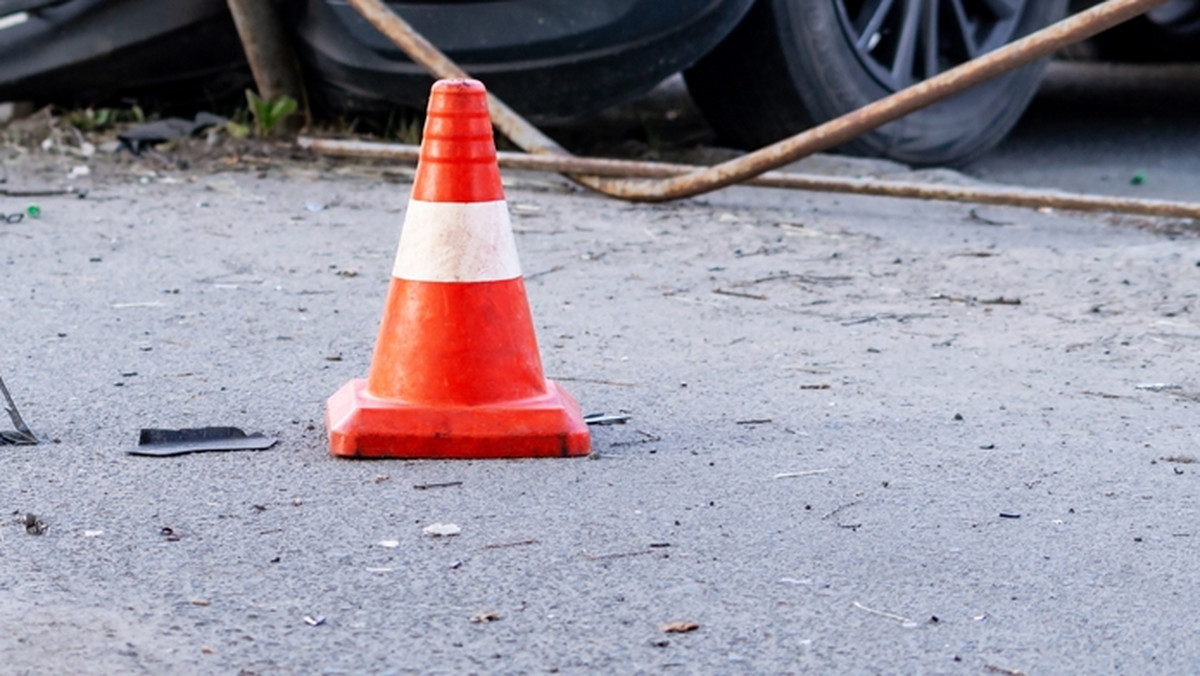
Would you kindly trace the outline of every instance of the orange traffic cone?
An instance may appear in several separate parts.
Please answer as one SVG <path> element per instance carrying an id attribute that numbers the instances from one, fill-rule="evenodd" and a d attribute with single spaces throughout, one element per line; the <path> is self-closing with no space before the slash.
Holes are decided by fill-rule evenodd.
<path id="1" fill-rule="evenodd" d="M 589 435 L 577 403 L 569 394 L 544 377 L 496 159 L 484 86 L 474 80 L 442 80 L 433 85 L 416 176 L 403 227 L 375 351 L 367 379 L 352 380 L 328 400 L 326 420 L 332 454 L 343 456 L 405 458 L 482 458 L 586 455 L 590 447 Z"/>

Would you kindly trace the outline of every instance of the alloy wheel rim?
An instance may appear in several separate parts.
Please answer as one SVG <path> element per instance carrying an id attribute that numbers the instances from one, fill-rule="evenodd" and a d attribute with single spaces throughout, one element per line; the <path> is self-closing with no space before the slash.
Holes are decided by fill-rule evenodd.
<path id="1" fill-rule="evenodd" d="M 881 86 L 891 91 L 897 91 L 1004 45 L 1016 35 L 1026 8 L 1034 0 L 833 0 L 842 30 L 861 64 Z"/>

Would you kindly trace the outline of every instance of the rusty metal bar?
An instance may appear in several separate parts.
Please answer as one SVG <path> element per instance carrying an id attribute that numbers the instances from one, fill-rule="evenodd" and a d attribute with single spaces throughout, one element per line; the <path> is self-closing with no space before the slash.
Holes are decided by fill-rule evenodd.
<path id="1" fill-rule="evenodd" d="M 277 101 L 284 96 L 289 96 L 301 106 L 306 121 L 309 117 L 302 79 L 298 70 L 298 64 L 284 33 L 281 21 L 272 0 L 227 0 L 244 52 L 251 69 L 259 95 L 266 101 Z M 299 129 L 299 118 L 283 120 L 284 127 L 292 131 Z"/>
<path id="2" fill-rule="evenodd" d="M 349 4 L 380 32 L 387 37 L 415 62 L 423 67 L 435 78 L 451 78 L 464 79 L 472 77 L 416 31 L 404 20 L 384 5 L 381 0 L 347 0 Z M 516 145 L 527 152 L 561 155 L 570 155 L 560 145 L 524 119 L 501 100 L 489 91 L 488 96 L 489 110 L 493 124 L 503 134 Z"/>
<path id="3" fill-rule="evenodd" d="M 573 180 L 606 195 L 634 201 L 663 201 L 697 195 L 731 185 L 832 147 L 1004 73 L 1046 57 L 1061 48 L 1080 41 L 1156 7 L 1169 0 L 1109 0 L 977 58 L 823 124 L 730 161 L 674 177 L 657 180 L 571 176 Z M 381 0 L 348 0 L 368 21 L 436 77 L 468 77 L 466 73 L 382 4 Z M 521 148 L 530 152 L 566 155 L 565 151 L 496 98 L 490 96 L 490 102 L 501 104 L 492 114 L 495 126 Z"/>
<path id="4" fill-rule="evenodd" d="M 1200 204 L 1183 202 L 1102 196 L 1006 187 L 964 186 L 837 177 L 769 171 L 743 181 L 749 185 L 779 188 L 957 202 L 1180 218 L 1200 219 Z M 500 165 L 505 168 L 555 172 L 576 176 L 603 177 L 667 178 L 694 173 L 706 168 L 694 165 L 610 159 L 550 156 L 501 151 L 496 154 Z M 382 159 L 408 163 L 417 163 L 420 146 L 321 139 L 302 137 L 297 140 L 300 146 L 322 155 Z"/>

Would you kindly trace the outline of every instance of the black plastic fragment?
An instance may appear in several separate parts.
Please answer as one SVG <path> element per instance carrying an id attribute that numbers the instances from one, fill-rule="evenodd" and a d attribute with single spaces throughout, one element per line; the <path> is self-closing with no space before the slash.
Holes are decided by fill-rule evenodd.
<path id="1" fill-rule="evenodd" d="M 241 429 L 234 427 L 207 427 L 175 430 L 165 429 L 141 429 L 138 447 L 126 451 L 132 455 L 167 457 L 192 453 L 255 450 L 265 450 L 278 442 L 277 438 L 257 433 L 248 435 Z"/>
<path id="2" fill-rule="evenodd" d="M 595 425 L 599 426 L 608 425 L 624 424 L 631 419 L 630 415 L 617 414 L 615 415 L 609 415 L 603 412 L 585 414 L 582 420 L 588 425 Z"/>
<path id="3" fill-rule="evenodd" d="M 134 155 L 138 155 L 145 148 L 172 139 L 195 135 L 208 128 L 226 123 L 226 118 L 207 112 L 200 112 L 191 120 L 175 117 L 155 121 L 132 126 L 119 134 L 118 138 L 122 146 L 130 150 Z"/>

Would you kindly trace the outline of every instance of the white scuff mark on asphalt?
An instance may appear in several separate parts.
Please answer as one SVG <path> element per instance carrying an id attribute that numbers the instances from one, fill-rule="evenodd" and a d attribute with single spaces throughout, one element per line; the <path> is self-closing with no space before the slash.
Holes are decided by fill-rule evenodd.
<path id="1" fill-rule="evenodd" d="M 832 468 L 822 468 L 824 469 L 819 469 L 791 472 L 778 473 L 773 476 L 774 479 L 793 478 L 809 476 L 823 474 L 832 471 Z"/>
<path id="2" fill-rule="evenodd" d="M 434 537 L 445 537 L 456 536 L 461 533 L 461 529 L 458 525 L 450 523 L 446 524 L 438 523 L 434 523 L 424 528 L 422 533 Z"/>

